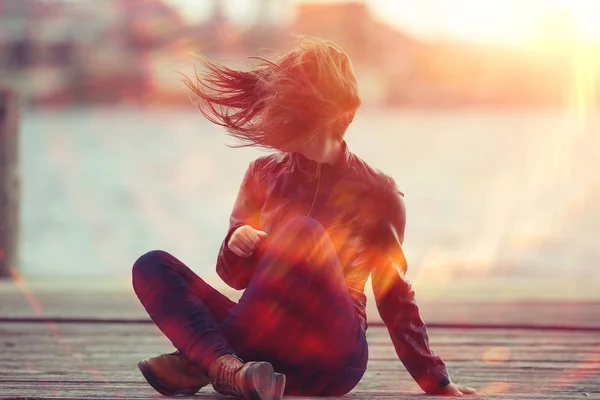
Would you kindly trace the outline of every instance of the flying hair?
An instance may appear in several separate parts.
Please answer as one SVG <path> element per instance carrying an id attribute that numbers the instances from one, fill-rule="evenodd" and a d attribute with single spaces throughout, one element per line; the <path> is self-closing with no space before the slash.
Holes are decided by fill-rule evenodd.
<path id="1" fill-rule="evenodd" d="M 350 59 L 344 51 L 333 42 L 308 36 L 297 36 L 297 45 L 295 49 L 273 60 L 260 57 L 249 57 L 257 63 L 251 70 L 245 71 L 230 68 L 198 56 L 194 77 L 190 78 L 182 74 L 184 83 L 191 90 L 192 100 L 207 119 L 213 123 L 225 127 L 227 133 L 241 143 L 240 147 L 252 146 L 269 149 L 276 149 L 285 144 L 309 141 L 319 134 L 332 134 L 341 140 L 348 126 L 352 121 L 360 103 L 356 78 Z"/>

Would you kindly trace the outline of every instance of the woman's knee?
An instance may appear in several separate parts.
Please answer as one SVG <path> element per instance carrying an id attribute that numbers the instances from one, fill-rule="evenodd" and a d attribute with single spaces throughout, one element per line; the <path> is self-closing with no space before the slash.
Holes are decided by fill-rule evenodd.
<path id="1" fill-rule="evenodd" d="M 138 279 L 141 276 L 148 273 L 155 268 L 165 264 L 165 262 L 170 256 L 170 254 L 162 250 L 153 250 L 146 253 L 139 257 L 133 265 L 132 272 L 134 279 Z"/>

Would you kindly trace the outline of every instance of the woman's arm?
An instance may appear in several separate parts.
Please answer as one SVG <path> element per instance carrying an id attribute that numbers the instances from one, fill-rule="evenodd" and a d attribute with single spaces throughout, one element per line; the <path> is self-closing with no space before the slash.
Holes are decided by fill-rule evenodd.
<path id="1" fill-rule="evenodd" d="M 372 272 L 372 283 L 378 310 L 387 328 L 398 356 L 412 377 L 425 392 L 432 394 L 451 383 L 444 361 L 430 349 L 427 328 L 420 316 L 413 288 L 404 278 L 407 268 L 407 264 L 402 248 L 406 218 L 405 206 L 402 194 L 396 189 L 396 185 L 392 181 L 381 198 L 382 214 L 371 236 L 371 241 L 374 266 Z"/>
<path id="2" fill-rule="evenodd" d="M 236 229 L 244 225 L 248 225 L 258 230 L 261 206 L 261 203 L 256 178 L 256 165 L 259 160 L 254 160 L 250 164 L 244 176 L 238 192 L 230 218 L 229 228 L 218 253 L 216 269 L 218 274 L 223 280 L 227 284 L 231 287 L 240 290 L 246 288 L 254 272 L 257 262 L 256 256 L 251 256 L 246 258 L 236 255 L 227 245 L 231 236 Z"/>

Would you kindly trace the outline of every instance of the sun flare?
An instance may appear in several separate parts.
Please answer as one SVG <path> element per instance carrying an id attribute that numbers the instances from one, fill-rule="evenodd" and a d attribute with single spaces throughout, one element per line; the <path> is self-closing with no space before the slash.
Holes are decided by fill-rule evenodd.
<path id="1" fill-rule="evenodd" d="M 436 0 L 418 1 L 368 0 L 377 16 L 401 28 L 407 28 L 425 36 L 440 39 L 455 39 L 480 42 L 494 42 L 508 44 L 523 44 L 532 43 L 537 44 L 557 40 L 600 45 L 600 26 L 597 22 L 597 17 L 600 13 L 600 2 L 596 0 L 506 0 L 502 1 L 488 0 Z"/>

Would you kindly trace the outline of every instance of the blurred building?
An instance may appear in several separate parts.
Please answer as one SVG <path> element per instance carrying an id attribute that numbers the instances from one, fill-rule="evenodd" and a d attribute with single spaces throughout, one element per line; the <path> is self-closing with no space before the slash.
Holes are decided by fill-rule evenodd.
<path id="1" fill-rule="evenodd" d="M 7 85 L 17 90 L 27 102 L 33 105 L 135 102 L 179 102 L 188 101 L 175 71 L 179 66 L 192 64 L 191 53 L 207 54 L 212 57 L 233 56 L 243 57 L 264 47 L 278 49 L 290 39 L 285 22 L 273 18 L 270 8 L 287 6 L 287 2 L 264 0 L 259 1 L 256 21 L 248 27 L 236 26 L 230 23 L 219 0 L 213 0 L 213 12 L 209 19 L 199 24 L 191 25 L 185 22 L 179 12 L 160 0 L 115 0 L 64 2 L 49 0 L 1 0 L 0 5 L 0 85 Z"/>
<path id="2" fill-rule="evenodd" d="M 19 92 L 25 100 L 34 103 L 75 104 L 93 102 L 115 102 L 131 100 L 147 95 L 152 89 L 153 73 L 151 53 L 167 46 L 186 27 L 179 15 L 161 2 L 140 0 L 105 0 L 100 3 L 89 1 L 67 3 L 37 0 L 3 0 L 0 4 L 0 84 L 11 86 Z"/>
<path id="3" fill-rule="evenodd" d="M 2 72 L 0 76 L 0 84 L 8 84 L 16 89 L 26 97 L 36 94 L 51 92 L 61 85 L 61 67 L 74 61 L 77 45 L 71 28 L 72 21 L 68 20 L 59 5 L 47 3 L 40 0 L 5 0 L 0 3 L 0 68 Z"/>
<path id="4" fill-rule="evenodd" d="M 221 0 L 210 0 L 213 10 L 204 21 L 189 24 L 169 3 L 159 0 L 103 0 L 99 1 L 15 0 L 0 0 L 0 84 L 15 88 L 31 105 L 105 103 L 183 103 L 188 101 L 185 87 L 180 81 L 176 71 L 193 74 L 192 53 L 204 54 L 225 63 L 262 53 L 267 49 L 278 51 L 288 48 L 291 42 L 291 33 L 312 35 L 335 41 L 349 53 L 358 74 L 364 106 L 456 107 L 460 106 L 561 107 L 571 98 L 585 94 L 585 104 L 600 105 L 600 51 L 579 54 L 561 32 L 562 46 L 538 50 L 490 45 L 420 41 L 374 17 L 365 2 L 355 1 L 328 3 L 295 3 L 290 0 L 254 0 L 252 13 L 242 25 L 229 19 Z M 546 36 L 551 29 L 541 27 Z"/>
<path id="5" fill-rule="evenodd" d="M 248 16 L 247 23 L 243 24 L 235 24 L 227 15 L 223 0 L 211 0 L 212 6 L 212 16 L 204 22 L 196 25 L 189 26 L 185 36 L 196 43 L 202 53 L 212 57 L 233 56 L 245 56 L 256 53 L 265 48 L 277 50 L 281 49 L 289 43 L 291 37 L 289 29 L 289 21 L 286 17 L 292 4 L 289 0 L 253 0 L 254 11 L 252 16 Z"/>

